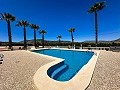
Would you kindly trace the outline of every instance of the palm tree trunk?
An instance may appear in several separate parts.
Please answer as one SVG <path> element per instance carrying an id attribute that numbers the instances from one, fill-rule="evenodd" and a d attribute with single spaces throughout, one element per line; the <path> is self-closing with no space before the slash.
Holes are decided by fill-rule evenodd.
<path id="1" fill-rule="evenodd" d="M 26 29 L 24 25 L 24 49 L 27 49 L 26 40 Z"/>
<path id="2" fill-rule="evenodd" d="M 34 45 L 36 49 L 36 30 L 34 28 Z"/>
<path id="3" fill-rule="evenodd" d="M 12 49 L 12 39 L 11 32 L 10 21 L 8 19 L 7 23 L 8 29 L 8 35 L 9 45 L 9 49 Z"/>
<path id="4" fill-rule="evenodd" d="M 44 34 L 42 34 L 42 46 L 44 49 Z"/>
<path id="5" fill-rule="evenodd" d="M 98 22 L 97 15 L 97 11 L 95 11 L 95 38 L 96 48 L 98 44 Z"/>
<path id="6" fill-rule="evenodd" d="M 73 37 L 73 33 L 71 32 L 72 43 L 72 47 L 73 49 L 74 38 Z"/>
<path id="7" fill-rule="evenodd" d="M 60 45 L 60 37 L 59 39 L 59 47 Z"/>

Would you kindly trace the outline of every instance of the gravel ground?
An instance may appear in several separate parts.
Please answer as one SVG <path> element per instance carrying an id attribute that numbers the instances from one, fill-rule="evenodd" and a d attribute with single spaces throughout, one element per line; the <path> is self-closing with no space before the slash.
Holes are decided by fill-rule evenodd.
<path id="1" fill-rule="evenodd" d="M 36 89 L 34 85 L 33 78 L 34 75 L 37 70 L 43 65 L 53 61 L 53 60 L 48 59 L 40 56 L 40 55 L 33 54 L 27 51 L 22 51 L 23 50 L 19 51 L 8 51 L 0 52 L 0 53 L 4 54 L 4 59 L 2 64 L 0 64 L 0 90 L 34 90 Z"/>
<path id="2" fill-rule="evenodd" d="M 4 60 L 2 64 L 0 64 L 0 90 L 36 90 L 35 85 L 34 87 L 33 77 L 35 73 L 41 66 L 50 62 L 54 61 L 53 59 L 49 59 L 36 54 L 33 54 L 27 51 L 22 51 L 22 50 L 20 51 L 6 51 L 0 52 L 0 53 L 4 54 Z M 93 76 L 93 77 L 89 86 L 86 90 L 120 90 L 120 52 L 118 53 L 114 52 L 110 52 L 102 51 L 99 56 L 95 69 Z"/>
<path id="3" fill-rule="evenodd" d="M 92 80 L 90 84 L 90 86 L 85 90 L 120 90 L 120 52 L 110 52 L 102 51 L 99 56 L 94 72 Z"/>

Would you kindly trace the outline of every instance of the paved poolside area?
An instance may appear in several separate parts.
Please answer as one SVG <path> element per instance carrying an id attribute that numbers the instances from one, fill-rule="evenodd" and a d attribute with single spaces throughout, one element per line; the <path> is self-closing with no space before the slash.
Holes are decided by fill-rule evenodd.
<path id="1" fill-rule="evenodd" d="M 103 51 L 100 53 L 100 57 L 99 55 L 98 59 L 94 72 L 92 80 L 89 87 L 85 90 L 120 90 L 120 52 L 113 52 L 107 51 L 109 52 L 105 51 Z"/>
<path id="2" fill-rule="evenodd" d="M 50 62 L 54 61 L 54 59 L 49 59 L 45 57 L 35 54 L 32 53 L 27 51 L 22 50 L 20 51 L 4 51 L 0 52 L 0 53 L 4 54 L 4 59 L 3 64 L 0 64 L 0 90 L 36 90 L 33 80 L 33 77 L 36 71 L 42 66 Z M 120 52 L 101 51 L 100 55 L 98 58 L 98 60 L 95 69 L 92 80 L 89 86 L 86 90 L 120 90 Z M 80 90 L 79 88 L 78 90 Z"/>
<path id="3" fill-rule="evenodd" d="M 3 64 L 0 64 L 0 90 L 36 90 L 35 85 L 34 87 L 33 77 L 36 71 L 43 65 L 53 61 L 53 60 L 43 57 L 42 57 L 39 55 L 33 54 L 27 51 L 22 51 L 23 50 L 19 51 L 8 51 L 0 52 L 4 54 L 4 59 Z"/>

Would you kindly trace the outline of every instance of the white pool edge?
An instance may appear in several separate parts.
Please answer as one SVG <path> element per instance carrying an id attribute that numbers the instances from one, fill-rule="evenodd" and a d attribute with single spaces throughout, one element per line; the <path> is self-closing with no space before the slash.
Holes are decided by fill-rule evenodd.
<path id="1" fill-rule="evenodd" d="M 65 90 L 84 90 L 89 84 L 94 70 L 96 62 L 97 62 L 97 59 L 99 55 L 100 51 L 92 51 L 98 54 L 97 55 L 93 55 L 92 57 L 87 64 L 83 66 L 80 70 L 71 80 L 63 82 L 57 81 L 50 78 L 47 74 L 47 70 L 52 66 L 62 61 L 63 61 L 63 59 L 57 58 L 55 58 L 56 60 L 43 66 L 38 69 L 33 78 L 34 82 L 34 83 L 39 90 L 62 90 L 60 89 Z M 55 57 L 44 55 L 42 55 L 48 57 L 49 60 L 49 58 L 53 58 Z M 80 51 L 82 50 L 78 50 L 76 51 Z"/>

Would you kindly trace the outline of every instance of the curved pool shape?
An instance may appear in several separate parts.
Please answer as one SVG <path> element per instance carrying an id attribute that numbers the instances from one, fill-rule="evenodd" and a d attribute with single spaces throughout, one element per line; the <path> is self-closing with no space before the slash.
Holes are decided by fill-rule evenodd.
<path id="1" fill-rule="evenodd" d="M 94 53 L 93 52 L 81 51 L 66 50 L 52 49 L 48 49 L 44 50 L 38 50 L 32 51 L 38 53 L 52 56 L 64 59 L 65 60 L 49 68 L 47 72 L 48 76 L 58 81 L 67 81 L 69 80 L 76 75 L 79 70 L 90 60 Z"/>

